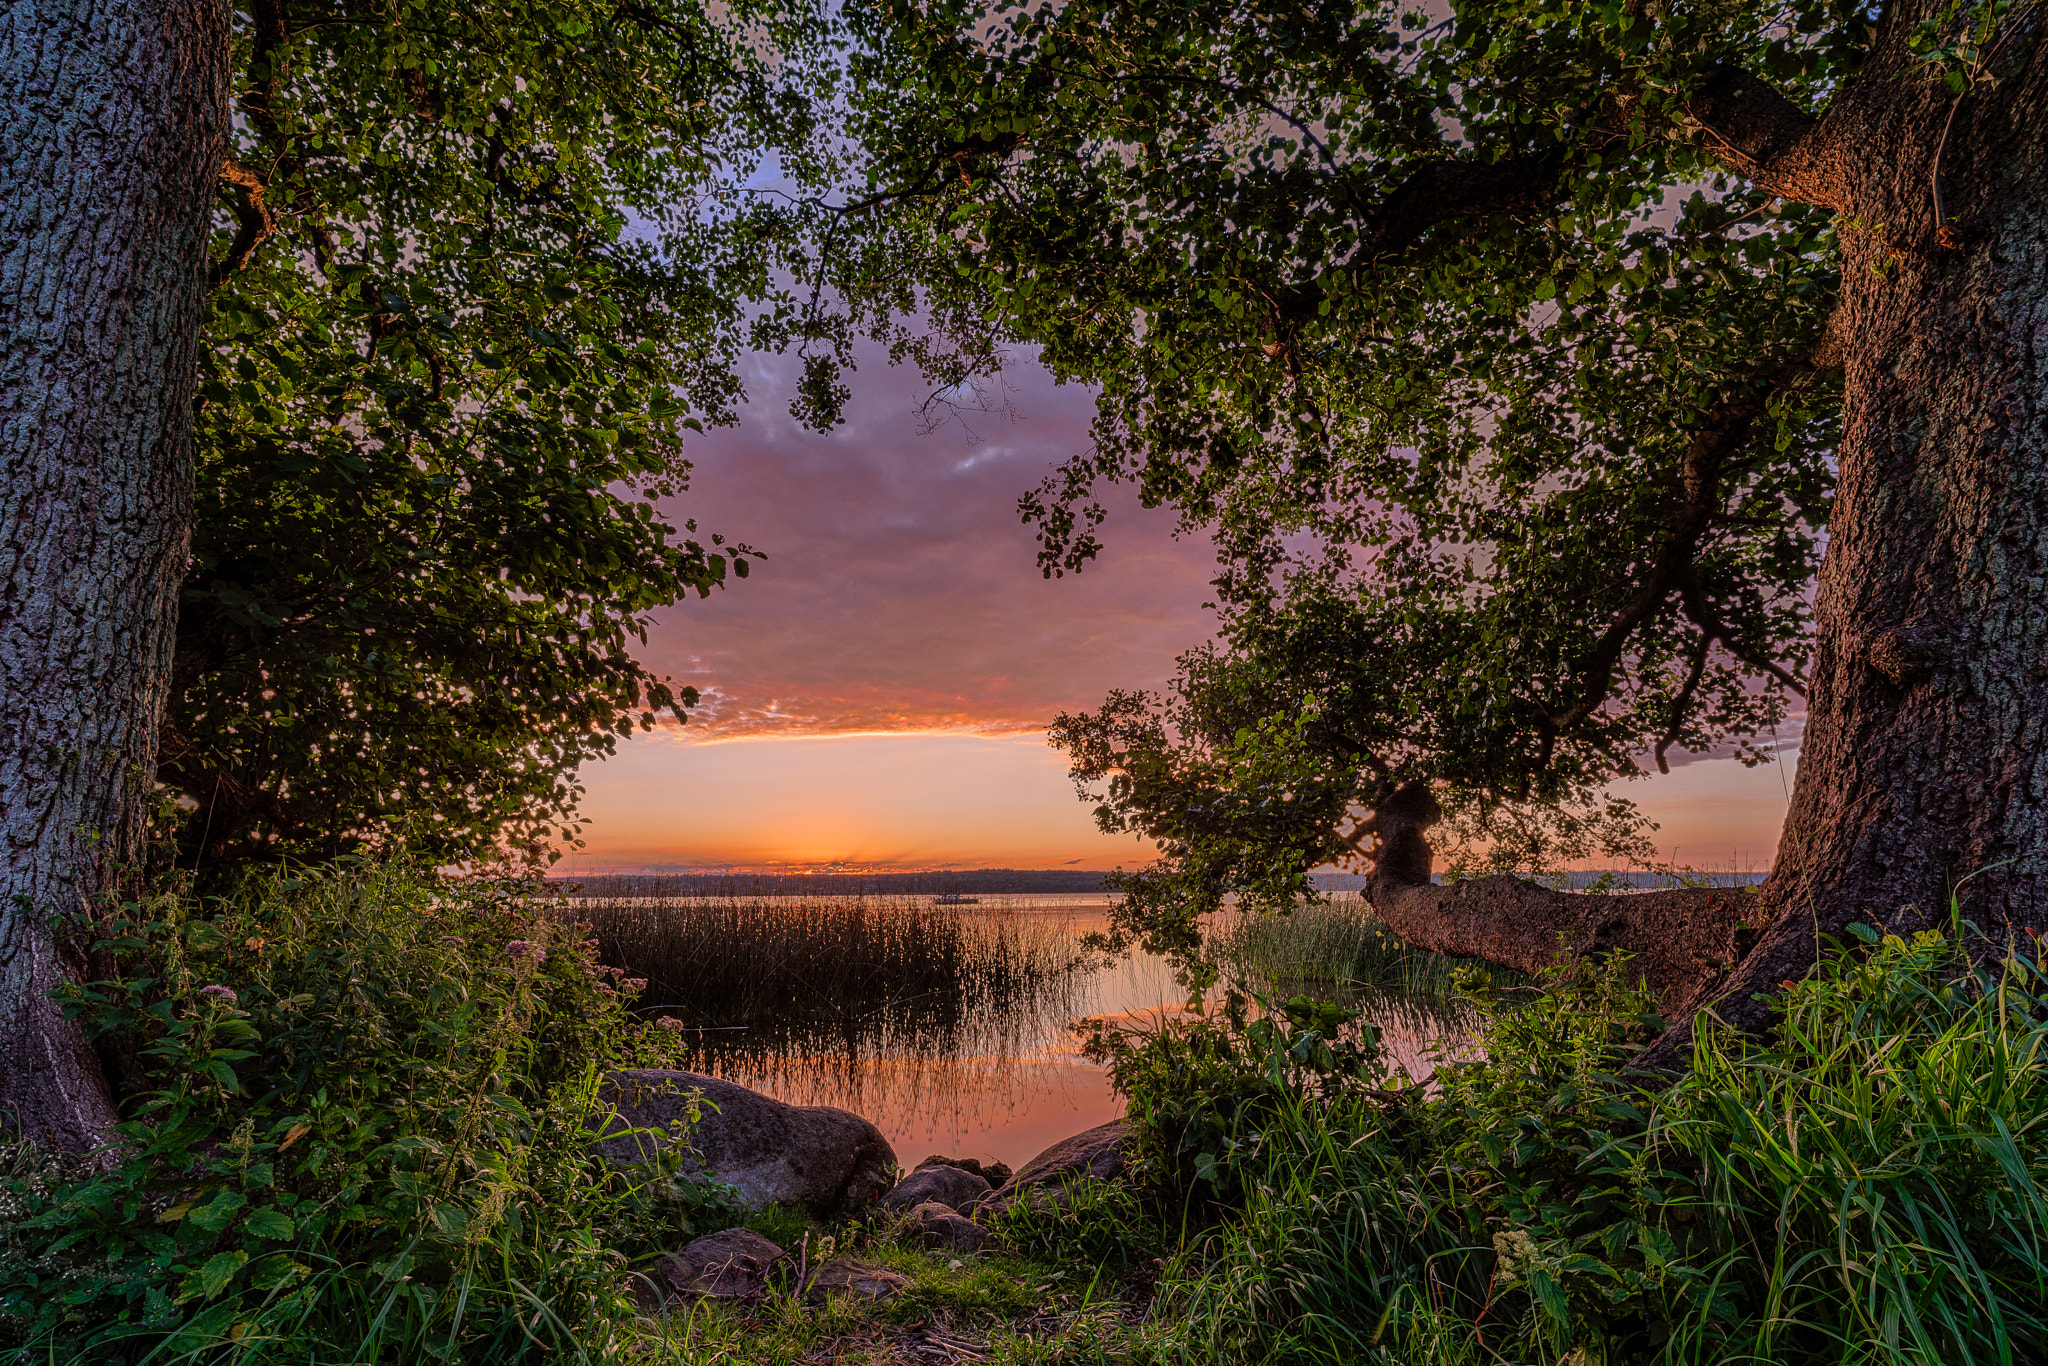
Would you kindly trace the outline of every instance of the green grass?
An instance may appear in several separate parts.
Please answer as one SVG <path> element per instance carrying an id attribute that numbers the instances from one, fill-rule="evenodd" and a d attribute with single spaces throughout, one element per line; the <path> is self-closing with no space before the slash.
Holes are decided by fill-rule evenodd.
<path id="1" fill-rule="evenodd" d="M 1374 988 L 1416 1002 L 1461 1005 L 1459 972 L 1486 971 L 1500 989 L 1523 987 L 1531 980 L 1507 970 L 1410 947 L 1391 933 L 1359 899 L 1341 896 L 1321 904 L 1303 905 L 1284 915 L 1242 916 L 1212 932 L 1205 949 L 1228 978 L 1265 993 L 1291 994 L 1299 990 L 1351 991 Z"/>
<path id="2" fill-rule="evenodd" d="M 1787 992 L 1783 1024 L 1769 1040 L 1703 1029 L 1691 1068 L 1667 1089 L 1644 1088 L 1624 1068 L 1653 1034 L 1647 999 L 1625 987 L 1624 966 L 1555 973 L 1547 996 L 1485 1020 L 1486 1055 L 1445 1067 L 1433 1097 L 1376 1098 L 1370 1066 L 1346 1079 L 1314 1063 L 1309 1016 L 1264 1037 L 1208 1020 L 1133 1045 L 1124 1067 L 1137 1105 L 1159 1132 L 1146 1144 L 1154 1184 L 1210 1197 L 1215 1217 L 1182 1246 L 1161 1292 L 1171 1332 L 1160 1353 L 1176 1361 L 1499 1361 L 1579 1366 L 1601 1363 L 1853 1363 L 1882 1366 L 2039 1362 L 2048 1352 L 2048 965 L 2037 954 L 1973 962 L 1966 931 L 1886 940 L 1832 956 L 1817 976 Z M 1176 1097 L 1152 1093 L 1170 1076 Z"/>
<path id="3" fill-rule="evenodd" d="M 900 1295 L 877 1303 L 843 1298 L 821 1307 L 804 1302 L 795 1266 L 783 1266 L 765 1298 L 757 1302 L 680 1305 L 633 1322 L 626 1331 L 636 1357 L 679 1366 L 792 1366 L 799 1362 L 904 1362 L 930 1360 L 915 1353 L 919 1345 L 937 1343 L 942 1360 L 964 1348 L 982 1360 L 1016 1364 L 1134 1359 L 1154 1334 L 1133 1324 L 1149 1297 L 1149 1283 L 1007 1247 L 968 1255 L 934 1253 L 901 1244 L 884 1228 L 844 1232 L 832 1249 L 907 1276 L 911 1285 Z"/>

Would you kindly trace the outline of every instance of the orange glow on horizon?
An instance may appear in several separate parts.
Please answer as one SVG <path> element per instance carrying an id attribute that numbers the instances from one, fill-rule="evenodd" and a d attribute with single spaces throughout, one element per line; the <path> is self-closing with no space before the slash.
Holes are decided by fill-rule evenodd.
<path id="1" fill-rule="evenodd" d="M 585 848 L 566 854 L 558 872 L 596 872 L 606 868 L 878 871 L 953 868 L 1109 869 L 1149 864 L 1157 854 L 1148 840 L 1101 834 L 1066 774 L 1064 757 L 1035 732 L 989 731 L 861 731 L 838 734 L 717 738 L 675 729 L 634 736 L 610 762 L 585 767 Z M 1662 857 L 1706 869 L 1766 868 L 1773 854 L 1793 771 L 1791 763 L 1747 769 L 1732 761 L 1710 759 L 1613 789 L 1633 800 L 1662 827 L 1654 835 Z"/>

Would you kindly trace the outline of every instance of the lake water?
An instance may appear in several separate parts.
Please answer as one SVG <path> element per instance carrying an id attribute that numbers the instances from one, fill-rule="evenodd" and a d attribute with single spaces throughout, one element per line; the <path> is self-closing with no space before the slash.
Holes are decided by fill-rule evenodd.
<path id="1" fill-rule="evenodd" d="M 792 1103 L 837 1106 L 864 1115 L 883 1131 L 906 1168 L 933 1154 L 998 1160 L 1016 1167 L 1060 1139 L 1120 1116 L 1123 1103 L 1111 1093 L 1105 1069 L 1080 1056 L 1072 1022 L 1096 1016 L 1138 1024 L 1184 1009 L 1184 995 L 1166 961 L 1136 952 L 1128 958 L 1049 975 L 992 1002 L 934 1000 L 929 984 L 913 998 L 889 999 L 856 1011 L 788 1008 L 784 1019 L 692 1028 L 693 1066 Z M 1110 901 L 1099 893 L 1074 895 L 980 896 L 975 905 L 942 908 L 978 935 L 1007 935 L 1039 946 L 1058 945 L 1066 962 L 1080 957 L 1080 936 L 1106 926 Z M 1391 1055 L 1417 1079 L 1427 1075 L 1435 1042 L 1460 1031 L 1445 1014 L 1378 993 L 1357 1003 L 1380 1028 Z M 690 913 L 680 900 L 663 903 L 670 913 Z M 802 901 L 792 897 L 788 914 L 805 915 Z"/>

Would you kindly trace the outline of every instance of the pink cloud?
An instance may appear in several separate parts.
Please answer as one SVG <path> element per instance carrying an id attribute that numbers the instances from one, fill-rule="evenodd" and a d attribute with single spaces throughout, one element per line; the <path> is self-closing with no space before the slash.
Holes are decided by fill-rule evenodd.
<path id="1" fill-rule="evenodd" d="M 663 611 L 648 646 L 649 663 L 705 694 L 689 725 L 705 737 L 936 729 L 1002 734 L 1041 729 L 1058 710 L 1095 705 L 1110 687 L 1164 685 L 1179 653 L 1210 636 L 1212 617 L 1203 609 L 1214 556 L 1206 538 L 1173 539 L 1171 514 L 1143 510 L 1128 497 L 1112 509 L 1107 554 L 1082 575 L 1045 581 L 1035 569 L 1032 531 L 1018 521 L 1014 502 L 1055 464 L 1087 448 L 1093 396 L 1078 387 L 1055 388 L 1036 366 L 1019 366 L 1016 421 L 976 416 L 973 435 L 958 424 L 923 435 L 915 409 L 925 390 L 915 375 L 869 355 L 854 379 L 849 423 L 827 435 L 805 431 L 778 406 L 790 389 L 787 363 L 765 360 L 742 424 L 695 440 L 693 487 L 666 510 L 768 552 L 746 581 Z"/>

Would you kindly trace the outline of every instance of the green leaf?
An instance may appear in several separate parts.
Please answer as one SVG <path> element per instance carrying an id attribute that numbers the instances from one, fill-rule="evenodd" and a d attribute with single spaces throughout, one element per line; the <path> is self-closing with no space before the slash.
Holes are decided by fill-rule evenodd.
<path id="1" fill-rule="evenodd" d="M 264 1207 L 252 1211 L 244 1222 L 244 1230 L 254 1236 L 275 1241 L 288 1240 L 294 1236 L 295 1226 L 291 1219 L 273 1207 Z"/>
<path id="2" fill-rule="evenodd" d="M 222 1190 L 205 1207 L 188 1213 L 186 1217 L 190 1224 L 206 1231 L 216 1232 L 226 1228 L 246 1205 L 246 1197 L 238 1192 Z"/>
<path id="3" fill-rule="evenodd" d="M 239 1270 L 249 1259 L 247 1253 L 240 1251 L 218 1253 L 181 1281 L 177 1302 L 182 1303 L 195 1299 L 211 1299 L 222 1293 L 230 1284 Z"/>
<path id="4" fill-rule="evenodd" d="M 1548 1270 L 1538 1268 L 1531 1272 L 1529 1278 L 1530 1292 L 1547 1315 L 1560 1327 L 1569 1328 L 1571 1317 L 1566 1296 L 1562 1287 Z"/>

